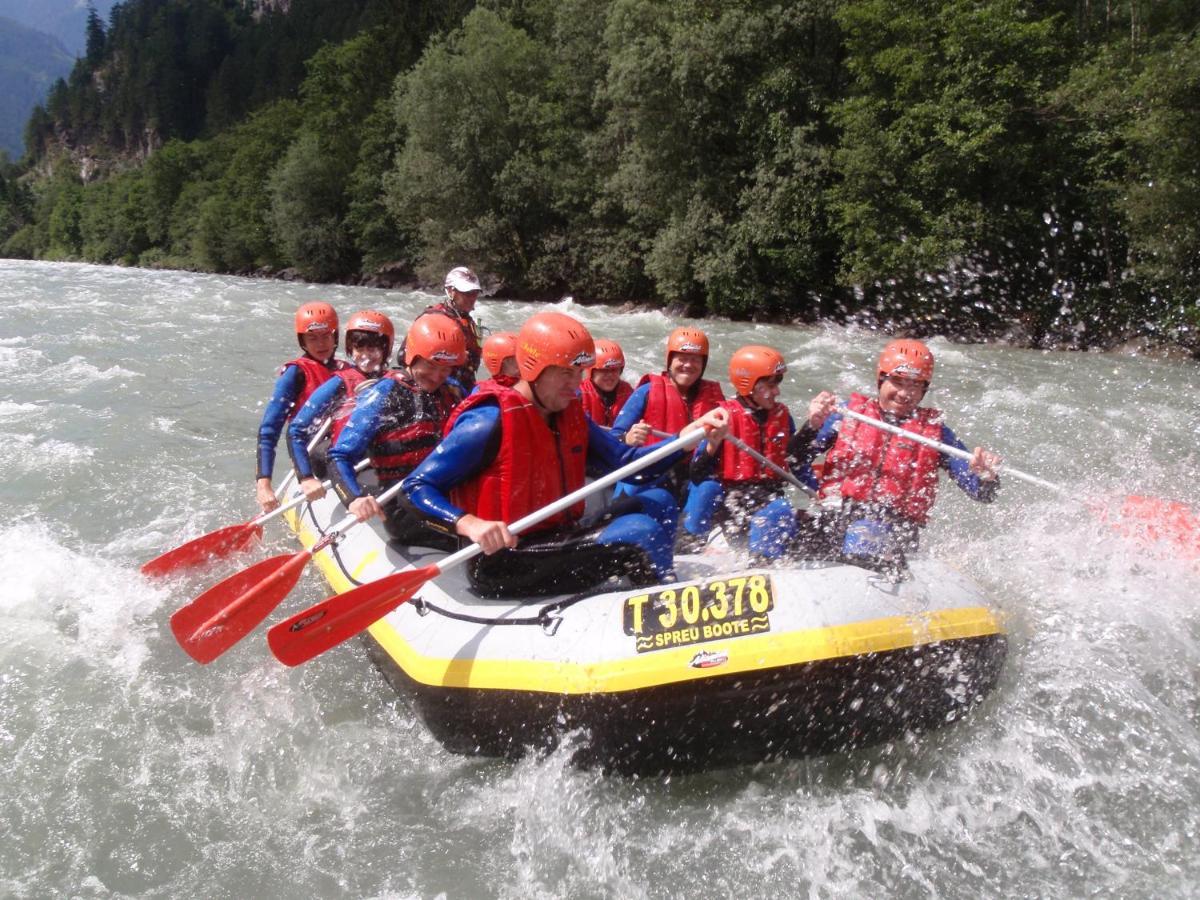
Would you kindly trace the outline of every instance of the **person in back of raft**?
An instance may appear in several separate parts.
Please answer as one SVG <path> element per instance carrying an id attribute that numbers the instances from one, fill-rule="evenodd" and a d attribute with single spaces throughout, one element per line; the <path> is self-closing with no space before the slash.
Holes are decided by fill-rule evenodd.
<path id="1" fill-rule="evenodd" d="M 377 379 L 387 370 L 395 335 L 393 323 L 386 315 L 372 310 L 355 312 L 346 325 L 345 351 L 353 365 L 340 371 L 316 389 L 288 426 L 288 448 L 301 490 L 310 502 L 322 498 L 326 493 L 321 481 L 327 469 L 327 448 L 335 444 L 353 409 L 356 394 Z M 326 450 L 317 448 L 310 454 L 307 445 L 322 419 L 332 415 Z"/>
<path id="2" fill-rule="evenodd" d="M 696 328 L 682 327 L 674 330 L 668 337 L 666 352 L 666 369 L 662 374 L 645 374 L 614 420 L 612 433 L 630 446 L 652 445 L 663 439 L 654 435 L 653 431 L 673 434 L 721 404 L 725 398 L 719 383 L 703 378 L 709 355 L 709 342 L 705 333 Z M 648 487 L 667 487 L 678 498 L 685 492 L 688 482 L 686 463 L 668 475 L 649 482 L 644 477 L 617 485 L 616 495 L 635 493 Z"/>
<path id="3" fill-rule="evenodd" d="M 903 566 L 904 554 L 918 547 L 920 529 L 925 526 L 936 496 L 939 469 L 944 469 L 967 495 L 981 502 L 992 502 L 998 488 L 1000 456 L 977 446 L 968 462 L 839 414 L 835 395 L 823 391 L 810 402 L 808 420 L 798 433 L 802 464 L 825 452 L 815 516 L 802 516 L 796 549 L 803 554 L 828 555 L 894 568 Z M 929 388 L 934 370 L 934 356 L 924 342 L 898 339 L 886 345 L 877 362 L 877 397 L 853 393 L 845 403 L 846 408 L 963 450 L 967 449 L 943 421 L 940 410 L 919 406 Z"/>
<path id="4" fill-rule="evenodd" d="M 787 484 L 780 475 L 729 441 L 704 440 L 698 446 L 692 458 L 689 472 L 692 484 L 684 511 L 682 524 L 685 534 L 704 542 L 714 524 L 719 524 L 728 536 L 747 541 L 749 552 L 763 561 L 777 559 L 787 550 L 796 534 L 796 514 L 785 492 Z M 778 400 L 786 365 L 782 355 L 772 347 L 751 344 L 734 352 L 728 369 L 736 397 L 721 403 L 730 416 L 728 433 L 786 471 L 801 447 L 796 443 L 797 428 L 787 407 Z"/>
<path id="5" fill-rule="evenodd" d="M 403 364 L 357 395 L 353 409 L 329 455 L 335 488 L 349 512 L 362 522 L 374 516 L 382 519 L 390 539 L 402 544 L 452 549 L 457 544 L 441 532 L 429 527 L 403 503 L 394 498 L 384 508 L 360 482 L 354 468 L 361 459 L 368 456 L 380 484 L 376 492 L 381 493 L 409 474 L 437 445 L 445 423 L 458 398 L 447 384 L 452 372 L 466 360 L 466 342 L 461 330 L 444 316 L 424 313 L 415 320 L 405 338 Z"/>
<path id="6" fill-rule="evenodd" d="M 604 427 L 610 428 L 633 392 L 632 386 L 621 377 L 625 367 L 625 359 L 621 346 L 615 341 L 602 339 L 595 342 L 596 352 L 595 364 L 587 372 L 581 384 L 581 398 L 586 413 L 593 422 Z"/>
<path id="7" fill-rule="evenodd" d="M 450 377 L 450 386 L 457 389 L 460 397 L 465 396 L 473 390 L 476 384 L 476 376 L 482 357 L 481 328 L 471 314 L 482 292 L 481 283 L 473 271 L 465 266 L 458 266 L 447 272 L 444 281 L 445 300 L 426 308 L 421 315 L 442 315 L 453 321 L 463 334 L 465 343 L 466 355 L 463 363 L 455 367 Z M 405 350 L 402 344 L 401 353 Z"/>
<path id="8" fill-rule="evenodd" d="M 651 489 L 613 505 L 592 520 L 583 519 L 583 502 L 529 530 L 519 544 L 507 525 L 581 488 L 587 466 L 608 473 L 650 452 L 649 448 L 627 446 L 585 416 L 578 392 L 584 371 L 594 364 L 594 342 L 584 325 L 561 312 L 545 312 L 532 316 L 519 331 L 516 356 L 522 379 L 512 388 L 486 383 L 453 412 L 441 445 L 403 482 L 409 503 L 433 523 L 481 546 L 485 555 L 472 560 L 468 573 L 474 588 L 483 596 L 536 595 L 581 591 L 609 577 L 627 576 L 639 585 L 674 579 L 673 546 L 677 507 L 669 492 Z M 716 440 L 723 433 L 727 416 L 717 409 L 683 429 L 707 428 Z M 656 463 L 660 470 L 676 463 L 675 456 Z"/>
<path id="9" fill-rule="evenodd" d="M 519 379 L 519 372 L 516 361 L 516 332 L 498 332 L 489 335 L 483 343 L 482 352 L 482 360 L 493 381 L 506 387 L 512 387 Z"/>
<path id="10" fill-rule="evenodd" d="M 348 364 L 335 358 L 338 340 L 338 316 L 331 305 L 321 302 L 311 302 L 301 306 L 295 315 L 294 325 L 302 355 L 279 368 L 273 393 L 267 404 L 259 427 L 257 449 L 256 499 L 264 513 L 280 506 L 271 484 L 278 440 L 288 420 L 299 411 L 318 387 L 342 370 L 349 368 Z"/>

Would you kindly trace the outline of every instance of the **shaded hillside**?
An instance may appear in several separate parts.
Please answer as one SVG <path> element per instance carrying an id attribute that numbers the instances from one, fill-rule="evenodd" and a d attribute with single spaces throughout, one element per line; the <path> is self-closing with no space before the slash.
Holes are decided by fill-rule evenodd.
<path id="1" fill-rule="evenodd" d="M 117 0 L 91 0 L 90 4 L 74 0 L 0 0 L 0 17 L 4 17 L 57 38 L 72 58 L 83 55 L 86 43 L 85 30 L 88 17 L 88 5 L 94 8 L 101 19 L 106 20 Z"/>
<path id="2" fill-rule="evenodd" d="M 0 147 L 14 160 L 22 154 L 24 125 L 37 105 L 44 101 L 51 85 L 70 70 L 75 60 L 56 38 L 24 26 L 10 19 L 0 16 Z"/>

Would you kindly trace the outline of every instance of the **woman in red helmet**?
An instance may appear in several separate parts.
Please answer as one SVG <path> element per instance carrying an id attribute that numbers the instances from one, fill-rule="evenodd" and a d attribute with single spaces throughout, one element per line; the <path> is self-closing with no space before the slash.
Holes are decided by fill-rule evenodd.
<path id="1" fill-rule="evenodd" d="M 581 397 L 585 411 L 591 420 L 604 427 L 612 427 L 616 418 L 633 392 L 632 386 L 621 378 L 625 365 L 625 358 L 621 347 L 616 341 L 603 339 L 595 342 L 596 352 L 595 365 L 588 370 L 581 384 Z"/>
<path id="2" fill-rule="evenodd" d="M 536 526 L 522 537 L 520 548 L 507 525 L 583 486 L 586 468 L 608 473 L 650 451 L 626 445 L 586 417 L 577 393 L 585 370 L 594 364 L 594 342 L 584 325 L 561 312 L 543 312 L 531 317 L 519 332 L 516 351 L 521 380 L 512 388 L 486 382 L 453 412 L 441 447 L 404 480 L 405 492 L 412 507 L 440 528 L 481 545 L 486 554 L 473 560 L 468 573 L 477 591 L 490 596 L 577 592 L 609 577 L 625 574 L 640 584 L 673 578 L 673 545 L 677 507 L 667 491 L 650 491 L 609 508 L 596 520 L 583 519 L 583 503 Z M 724 411 L 713 411 L 685 428 L 709 427 L 718 438 L 724 426 Z"/>
<path id="3" fill-rule="evenodd" d="M 519 372 L 516 361 L 516 332 L 496 332 L 487 337 L 482 346 L 482 360 L 492 379 L 503 386 L 512 387 L 519 379 Z"/>
<path id="4" fill-rule="evenodd" d="M 405 338 L 403 365 L 388 372 L 357 396 L 354 408 L 329 453 L 335 488 L 349 511 L 363 521 L 373 516 L 383 519 L 389 538 L 403 544 L 446 547 L 452 544 L 445 535 L 427 527 L 402 504 L 393 501 L 384 508 L 360 482 L 354 466 L 362 459 L 369 456 L 382 493 L 413 470 L 438 444 L 446 420 L 457 401 L 457 394 L 445 384 L 454 370 L 466 360 L 466 343 L 461 330 L 444 316 L 424 313 L 414 321 Z"/>
<path id="5" fill-rule="evenodd" d="M 288 447 L 301 489 L 310 501 L 324 497 L 325 491 L 320 480 L 326 473 L 326 451 L 338 438 L 349 417 L 357 393 L 386 372 L 395 336 L 394 326 L 387 316 L 373 310 L 363 310 L 354 314 L 347 323 L 345 337 L 345 351 L 353 365 L 340 371 L 315 390 L 288 426 Z M 333 421 L 324 448 L 308 452 L 308 443 L 321 421 L 330 414 Z"/>
<path id="6" fill-rule="evenodd" d="M 682 522 L 686 534 L 704 540 L 715 522 L 729 535 L 747 538 L 750 553 L 769 560 L 781 556 L 793 539 L 796 531 L 794 510 L 786 495 L 786 482 L 777 472 L 729 441 L 704 441 L 695 449 L 690 468 L 691 486 Z M 791 468 L 799 447 L 793 445 L 797 429 L 787 407 L 779 402 L 780 386 L 787 367 L 783 357 L 776 349 L 761 345 L 748 345 L 737 350 L 731 358 L 729 370 L 735 397 L 722 403 L 729 416 L 729 433 L 785 471 Z"/>
<path id="7" fill-rule="evenodd" d="M 805 463 L 825 452 L 824 470 L 819 481 L 817 528 L 806 528 L 802 541 L 810 545 L 814 539 L 835 554 L 883 561 L 888 564 L 902 562 L 904 551 L 915 549 L 936 497 L 939 470 L 944 469 L 967 495 L 982 502 L 991 502 L 998 487 L 999 456 L 977 446 L 969 463 L 839 414 L 835 395 L 824 391 L 810 402 L 808 420 L 800 435 Z M 914 340 L 894 340 L 882 350 L 877 366 L 877 395 L 874 399 L 854 392 L 845 403 L 846 408 L 893 424 L 919 435 L 965 450 L 938 410 L 920 406 L 933 377 L 934 355 L 924 343 Z"/>
<path id="8" fill-rule="evenodd" d="M 685 425 L 719 406 L 725 398 L 718 382 L 703 378 L 709 355 L 709 340 L 703 331 L 689 327 L 679 327 L 668 336 L 666 352 L 666 370 L 662 373 L 645 375 L 614 420 L 612 433 L 632 446 L 655 444 L 660 440 L 652 432 L 676 433 Z M 678 497 L 687 485 L 687 471 L 684 465 L 667 478 L 659 479 L 654 486 L 666 486 Z M 624 483 L 618 486 L 617 494 L 636 492 L 648 483 L 640 479 L 636 484 Z"/>
<path id="9" fill-rule="evenodd" d="M 310 302 L 300 307 L 295 316 L 295 330 L 302 355 L 282 366 L 279 371 L 272 396 L 267 403 L 258 433 L 256 500 L 265 513 L 279 506 L 271 484 L 277 444 L 286 422 L 302 407 L 314 391 L 336 373 L 348 368 L 348 364 L 334 358 L 338 340 L 338 316 L 331 305 L 321 302 Z"/>

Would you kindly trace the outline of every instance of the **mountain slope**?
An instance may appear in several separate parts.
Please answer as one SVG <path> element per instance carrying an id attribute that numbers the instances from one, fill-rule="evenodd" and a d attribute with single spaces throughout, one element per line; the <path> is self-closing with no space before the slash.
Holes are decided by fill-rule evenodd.
<path id="1" fill-rule="evenodd" d="M 6 17 L 25 26 L 51 35 L 58 39 L 70 55 L 82 55 L 85 47 L 85 29 L 87 18 L 87 3 L 82 0 L 0 0 L 0 17 Z M 107 21 L 111 9 L 117 0 L 93 0 L 92 4 L 103 20 Z"/>
<path id="2" fill-rule="evenodd" d="M 10 19 L 0 17 L 0 149 L 6 150 L 13 159 L 21 155 L 24 125 L 34 107 L 44 100 L 51 83 L 70 72 L 74 59 L 55 37 L 26 27 Z"/>

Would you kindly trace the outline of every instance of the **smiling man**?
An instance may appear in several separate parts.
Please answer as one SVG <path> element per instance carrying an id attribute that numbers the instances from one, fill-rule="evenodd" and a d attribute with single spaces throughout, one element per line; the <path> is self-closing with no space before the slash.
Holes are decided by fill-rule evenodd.
<path id="1" fill-rule="evenodd" d="M 999 456 L 977 446 L 968 462 L 839 414 L 836 396 L 824 391 L 810 402 L 808 421 L 798 435 L 797 444 L 808 443 L 801 459 L 808 462 L 823 452 L 826 456 L 819 487 L 819 510 L 812 526 L 803 530 L 806 547 L 811 550 L 815 540 L 837 555 L 894 562 L 902 558 L 904 551 L 915 549 L 936 497 L 939 470 L 944 469 L 963 491 L 980 502 L 991 502 L 998 486 Z M 924 343 L 914 340 L 895 340 L 884 347 L 877 364 L 877 398 L 855 393 L 845 403 L 846 408 L 965 451 L 966 447 L 942 421 L 941 411 L 920 406 L 932 381 L 935 357 Z"/>

